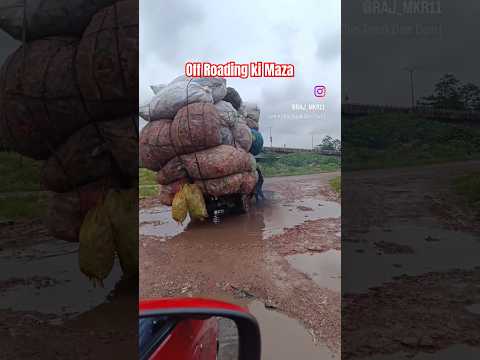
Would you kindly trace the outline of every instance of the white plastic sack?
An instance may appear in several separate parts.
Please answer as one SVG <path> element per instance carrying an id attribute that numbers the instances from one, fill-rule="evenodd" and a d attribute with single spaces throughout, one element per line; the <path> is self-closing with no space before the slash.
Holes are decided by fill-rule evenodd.
<path id="1" fill-rule="evenodd" d="M 25 1 L 27 5 L 25 10 L 26 16 L 26 39 L 30 41 L 48 36 L 63 35 L 80 35 L 89 23 L 93 15 L 102 8 L 114 4 L 117 0 L 69 0 L 62 1 L 54 0 L 2 0 L 0 3 L 0 29 L 2 29 L 14 38 L 21 41 L 23 36 L 24 12 L 24 5 Z"/>
<path id="2" fill-rule="evenodd" d="M 260 110 L 257 104 L 249 102 L 243 102 L 242 106 L 241 107 L 241 111 L 245 117 L 249 118 L 253 120 L 258 123 L 260 116 Z"/>
<path id="3" fill-rule="evenodd" d="M 152 91 L 155 95 L 159 93 L 162 89 L 166 87 L 166 85 L 164 84 L 161 84 L 157 85 L 151 85 L 150 87 Z"/>
<path id="4" fill-rule="evenodd" d="M 214 103 L 221 100 L 225 97 L 227 93 L 226 80 L 222 78 L 198 78 L 186 77 L 185 75 L 181 75 L 173 80 L 169 85 L 175 83 L 182 82 L 186 82 L 192 84 L 197 84 L 204 87 L 208 87 L 211 90 Z"/>
<path id="5" fill-rule="evenodd" d="M 150 115 L 149 111 L 150 105 L 149 107 L 150 102 L 148 102 L 148 103 L 140 105 L 139 108 L 139 115 L 142 119 L 146 121 L 150 121 Z"/>
<path id="6" fill-rule="evenodd" d="M 211 90 L 207 87 L 203 87 L 196 83 L 192 83 L 188 85 L 188 100 L 187 97 L 187 82 L 180 82 L 172 82 L 159 91 L 151 101 L 148 108 L 142 108 L 142 114 L 146 115 L 147 111 L 149 115 L 149 120 L 166 119 L 173 119 L 178 111 L 180 109 L 188 104 L 200 102 L 207 103 L 213 103 L 213 100 Z"/>
<path id="7" fill-rule="evenodd" d="M 215 108 L 216 107 L 220 114 L 223 120 L 225 125 L 231 128 L 234 127 L 237 122 L 242 118 L 243 118 L 235 109 L 232 105 L 231 103 L 222 100 L 214 104 Z"/>

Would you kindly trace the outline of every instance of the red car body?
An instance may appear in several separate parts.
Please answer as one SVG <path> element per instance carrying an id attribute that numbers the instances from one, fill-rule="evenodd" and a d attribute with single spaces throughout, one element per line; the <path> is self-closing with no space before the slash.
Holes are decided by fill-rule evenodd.
<path id="1" fill-rule="evenodd" d="M 164 341 L 150 357 L 149 360 L 165 360 L 169 359 L 188 360 L 216 360 L 217 351 L 218 323 L 213 319 L 205 320 L 185 320 L 176 325 L 172 331 Z"/>
<path id="2" fill-rule="evenodd" d="M 215 360 L 217 356 L 218 323 L 217 319 L 206 316 L 197 318 L 199 319 L 184 319 L 175 324 L 169 332 L 148 358 L 150 360 L 167 360 L 171 359 L 180 360 Z M 249 312 L 241 307 L 220 301 L 191 298 L 179 299 L 142 300 L 139 304 L 139 308 L 140 316 L 160 310 L 164 310 L 184 308 L 193 309 L 222 309 L 228 311 L 239 311 L 245 313 Z"/>

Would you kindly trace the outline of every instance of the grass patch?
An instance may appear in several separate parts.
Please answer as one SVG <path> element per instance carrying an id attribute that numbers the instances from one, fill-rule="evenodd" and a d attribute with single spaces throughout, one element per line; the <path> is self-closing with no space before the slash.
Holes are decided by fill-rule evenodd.
<path id="1" fill-rule="evenodd" d="M 329 183 L 330 185 L 336 193 L 340 193 L 341 191 L 341 177 L 339 176 L 330 180 Z"/>
<path id="2" fill-rule="evenodd" d="M 264 154 L 265 156 L 259 162 L 260 167 L 264 176 L 269 177 L 280 176 L 303 175 L 325 172 L 332 172 L 340 169 L 340 159 L 336 157 L 322 155 L 315 153 L 291 153 L 293 154 L 277 155 Z"/>
<path id="3" fill-rule="evenodd" d="M 139 168 L 139 198 L 145 198 L 155 196 L 159 193 L 158 192 L 159 186 L 156 181 L 156 172 L 143 168 Z"/>
<path id="4" fill-rule="evenodd" d="M 159 185 L 140 185 L 139 188 L 139 198 L 146 198 L 158 195 L 159 187 Z"/>
<path id="5" fill-rule="evenodd" d="M 33 160 L 16 153 L 10 152 L 0 152 L 0 192 L 33 191 L 41 190 L 40 177 L 42 162 Z"/>
<path id="6" fill-rule="evenodd" d="M 468 175 L 462 176 L 454 180 L 454 189 L 456 193 L 464 197 L 468 204 L 470 206 L 480 210 L 480 172 L 476 172 Z"/>
<path id="7" fill-rule="evenodd" d="M 2 197 L 0 200 L 0 219 L 14 220 L 27 219 L 42 217 L 46 213 L 48 200 L 46 194 L 42 191 L 37 194 L 19 197 L 20 196 Z"/>
<path id="8" fill-rule="evenodd" d="M 395 167 L 431 164 L 444 162 L 475 159 L 480 157 L 480 130 L 466 126 L 452 124 L 421 118 L 414 114 L 381 114 L 350 120 L 344 119 L 342 128 L 343 146 L 342 158 L 344 169 L 348 170 Z"/>

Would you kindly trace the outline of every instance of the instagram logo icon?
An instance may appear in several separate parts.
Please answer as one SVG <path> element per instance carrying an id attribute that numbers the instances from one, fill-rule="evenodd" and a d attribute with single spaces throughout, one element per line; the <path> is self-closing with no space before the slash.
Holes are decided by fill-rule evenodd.
<path id="1" fill-rule="evenodd" d="M 322 85 L 318 85 L 314 87 L 314 93 L 315 97 L 325 97 L 326 95 L 326 86 Z"/>

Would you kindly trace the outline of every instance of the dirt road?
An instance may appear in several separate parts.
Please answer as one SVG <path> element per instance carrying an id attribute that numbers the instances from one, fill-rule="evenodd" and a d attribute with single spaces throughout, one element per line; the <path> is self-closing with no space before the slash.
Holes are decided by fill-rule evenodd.
<path id="1" fill-rule="evenodd" d="M 385 170 L 344 172 L 342 177 L 344 188 L 343 196 L 342 253 L 347 262 L 342 275 L 342 324 L 345 324 L 342 330 L 342 354 L 345 359 L 396 359 L 400 358 L 423 359 L 480 359 L 480 289 L 478 285 L 480 280 L 480 225 L 478 215 L 460 198 L 453 192 L 453 183 L 455 178 L 480 170 L 480 161 L 471 161 L 428 166 Z"/>
<path id="2" fill-rule="evenodd" d="M 340 201 L 327 182 L 339 173 L 326 173 L 317 175 L 271 178 L 266 179 L 264 189 L 267 199 L 259 204 L 254 204 L 248 214 L 223 217 L 218 224 L 209 223 L 176 225 L 170 217 L 170 209 L 159 205 L 154 198 L 141 202 L 140 221 L 140 294 L 142 298 L 177 296 L 199 296 L 220 298 L 247 306 L 259 320 L 262 332 L 264 359 L 329 359 L 339 356 L 340 341 Z"/>
<path id="3" fill-rule="evenodd" d="M 80 359 L 91 360 L 101 358 L 130 359 L 137 357 L 137 328 L 131 325 L 137 323 L 137 295 L 136 280 L 132 283 L 121 279 L 120 267 L 116 264 L 112 272 L 104 283 L 104 287 L 94 287 L 87 277 L 80 272 L 78 264 L 78 243 L 65 242 L 51 237 L 40 219 L 12 222 L 0 225 L 0 261 L 2 265 L 0 276 L 0 359 Z"/>

